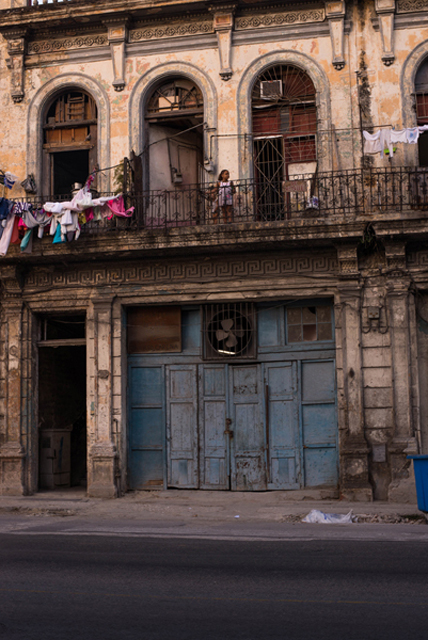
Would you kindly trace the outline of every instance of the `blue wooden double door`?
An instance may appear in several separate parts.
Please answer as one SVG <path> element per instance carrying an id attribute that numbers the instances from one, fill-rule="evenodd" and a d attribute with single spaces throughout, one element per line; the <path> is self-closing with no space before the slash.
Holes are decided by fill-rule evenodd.
<path id="1" fill-rule="evenodd" d="M 335 393 L 335 367 L 333 359 L 239 364 L 174 364 L 152 365 L 142 356 L 131 356 L 129 360 L 128 481 L 130 489 L 164 488 L 168 487 L 247 491 L 300 489 L 304 487 L 335 486 L 338 480 L 337 461 L 337 427 Z"/>

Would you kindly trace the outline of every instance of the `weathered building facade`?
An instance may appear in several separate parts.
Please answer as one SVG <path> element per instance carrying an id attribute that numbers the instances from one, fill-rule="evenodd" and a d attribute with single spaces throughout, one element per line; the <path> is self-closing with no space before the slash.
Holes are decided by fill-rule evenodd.
<path id="1" fill-rule="evenodd" d="M 87 484 L 89 496 L 115 497 L 130 489 L 188 488 L 212 490 L 301 490 L 312 496 L 403 501 L 415 499 L 409 453 L 428 453 L 428 221 L 428 132 L 418 131 L 419 139 L 369 156 L 363 154 L 363 131 L 415 129 L 428 123 L 428 3 L 424 0 L 382 0 L 323 2 L 139 2 L 135 0 L 27 2 L 23 0 L 0 0 L 1 169 L 23 178 L 33 173 L 37 192 L 29 196 L 17 183 L 6 198 L 40 204 L 63 199 L 95 169 L 94 193 L 109 194 L 121 183 L 127 205 L 136 207 L 132 218 L 92 221 L 83 225 L 78 240 L 53 244 L 51 235 L 34 240 L 31 254 L 13 245 L 1 259 L 0 418 L 0 494 L 32 494 L 40 488 Z M 232 178 L 230 216 L 215 187 L 218 173 L 227 167 Z"/>

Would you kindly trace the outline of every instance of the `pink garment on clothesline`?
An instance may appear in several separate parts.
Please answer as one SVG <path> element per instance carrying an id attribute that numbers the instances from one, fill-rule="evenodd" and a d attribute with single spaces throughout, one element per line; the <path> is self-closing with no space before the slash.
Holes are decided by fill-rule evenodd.
<path id="1" fill-rule="evenodd" d="M 129 217 L 133 214 L 135 207 L 130 207 L 127 211 L 125 209 L 124 201 L 122 195 L 116 199 L 108 201 L 108 206 L 112 213 L 117 216 L 124 217 Z"/>

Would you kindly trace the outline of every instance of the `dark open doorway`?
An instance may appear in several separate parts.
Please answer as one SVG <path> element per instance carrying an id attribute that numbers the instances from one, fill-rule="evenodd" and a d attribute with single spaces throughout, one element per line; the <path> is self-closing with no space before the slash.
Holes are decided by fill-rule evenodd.
<path id="1" fill-rule="evenodd" d="M 85 183 L 89 174 L 89 150 L 79 150 L 77 151 L 65 151 L 51 154 L 52 162 L 52 179 L 54 187 L 54 194 L 59 195 L 63 195 L 70 194 L 73 188 L 74 183 Z"/>
<path id="2" fill-rule="evenodd" d="M 86 458 L 87 454 L 86 419 L 86 349 L 84 337 L 84 316 L 66 316 L 43 320 L 42 335 L 39 344 L 39 489 L 60 489 L 86 486 L 87 472 Z"/>

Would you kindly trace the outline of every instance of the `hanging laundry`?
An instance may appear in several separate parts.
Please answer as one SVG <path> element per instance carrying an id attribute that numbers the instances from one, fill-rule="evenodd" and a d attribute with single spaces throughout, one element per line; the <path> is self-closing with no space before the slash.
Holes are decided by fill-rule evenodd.
<path id="1" fill-rule="evenodd" d="M 4 186 L 10 189 L 12 189 L 15 183 L 19 178 L 7 170 L 4 174 Z"/>
<path id="2" fill-rule="evenodd" d="M 32 237 L 33 231 L 32 229 L 28 229 L 25 233 L 20 245 L 21 252 L 31 253 L 32 249 Z"/>
<path id="3" fill-rule="evenodd" d="M 6 255 L 11 241 L 12 233 L 14 228 L 16 217 L 11 211 L 8 216 L 4 230 L 2 235 L 0 239 L 0 255 Z"/>
<path id="4" fill-rule="evenodd" d="M 133 214 L 135 207 L 131 207 L 127 210 L 125 210 L 125 206 L 123 197 L 121 195 L 114 200 L 107 201 L 108 206 L 112 212 L 114 214 L 121 217 L 129 217 Z"/>
<path id="5" fill-rule="evenodd" d="M 1 199 L 0 197 L 0 221 L 2 220 L 6 220 L 13 206 L 13 202 L 8 200 L 8 199 L 2 197 Z"/>
<path id="6" fill-rule="evenodd" d="M 27 205 L 27 203 L 16 203 L 15 206 L 14 211 L 16 215 L 20 215 L 23 222 L 28 229 L 32 229 L 38 227 L 38 237 L 43 238 L 44 228 L 51 224 L 52 217 L 47 213 L 42 210 L 37 210 L 33 211 L 31 205 Z"/>
<path id="7" fill-rule="evenodd" d="M 394 151 L 393 143 L 401 143 L 416 144 L 421 133 L 428 131 L 428 125 L 419 126 L 398 130 L 387 127 L 381 129 L 373 134 L 363 131 L 364 143 L 364 154 L 367 155 L 383 152 L 387 149 L 392 158 Z"/>
<path id="8" fill-rule="evenodd" d="M 392 129 L 391 132 L 391 142 L 395 143 L 400 142 L 406 143 L 407 141 L 407 129 L 397 130 Z"/>
<path id="9" fill-rule="evenodd" d="M 20 244 L 21 240 L 19 233 L 19 218 L 14 214 L 12 214 L 14 218 L 14 223 L 11 237 L 10 244 Z"/>
<path id="10" fill-rule="evenodd" d="M 407 142 L 410 144 L 416 144 L 418 140 L 419 136 L 419 127 L 416 127 L 411 129 L 407 129 Z"/>
<path id="11" fill-rule="evenodd" d="M 378 153 L 382 151 L 382 147 L 380 139 L 380 131 L 374 134 L 371 134 L 366 131 L 363 131 L 363 135 L 365 140 L 364 145 L 364 154 L 369 155 Z"/>
<path id="12" fill-rule="evenodd" d="M 389 128 L 384 128 L 380 130 L 380 140 L 382 148 L 383 152 L 384 151 L 388 150 L 390 157 L 393 157 L 394 151 L 394 149 L 391 140 L 391 129 Z"/>

